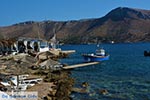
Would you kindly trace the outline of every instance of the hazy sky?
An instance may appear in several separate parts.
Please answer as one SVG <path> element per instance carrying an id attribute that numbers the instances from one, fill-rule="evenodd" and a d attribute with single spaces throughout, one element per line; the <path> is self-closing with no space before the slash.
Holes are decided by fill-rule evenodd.
<path id="1" fill-rule="evenodd" d="M 150 10 L 150 0 L 0 0 L 0 26 L 7 26 L 13 24 L 22 22 L 27 21 L 36 21 L 51 20 L 62 21 L 71 20 L 75 20 L 91 18 L 99 18 L 103 16 L 113 9 L 119 7 L 127 7 L 145 9 Z"/>

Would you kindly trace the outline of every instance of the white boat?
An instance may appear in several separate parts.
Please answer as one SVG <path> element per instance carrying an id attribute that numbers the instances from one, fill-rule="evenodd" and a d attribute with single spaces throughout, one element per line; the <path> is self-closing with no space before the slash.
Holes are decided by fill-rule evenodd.
<path id="1" fill-rule="evenodd" d="M 107 60 L 109 60 L 109 58 L 110 56 L 106 54 L 104 49 L 100 49 L 96 50 L 96 53 L 86 54 L 81 55 L 83 56 L 85 61 L 88 62 L 99 62 Z"/>

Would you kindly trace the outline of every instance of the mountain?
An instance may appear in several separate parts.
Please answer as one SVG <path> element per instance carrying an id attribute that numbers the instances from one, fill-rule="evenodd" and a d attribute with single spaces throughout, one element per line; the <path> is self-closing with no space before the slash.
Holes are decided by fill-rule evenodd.
<path id="1" fill-rule="evenodd" d="M 49 40 L 54 34 L 55 33 L 57 34 L 57 38 L 60 42 L 67 43 L 71 43 L 71 44 L 75 43 L 79 44 L 80 43 L 86 43 L 107 42 L 113 41 L 118 42 L 141 42 L 150 41 L 150 10 L 146 10 L 138 9 L 123 7 L 119 7 L 115 9 L 114 9 L 104 16 L 100 18 L 86 19 L 81 20 L 63 21 L 49 21 L 37 22 L 31 21 L 20 23 L 5 27 L 0 27 L 0 39 L 7 39 L 12 38 L 25 37 L 40 38 Z"/>

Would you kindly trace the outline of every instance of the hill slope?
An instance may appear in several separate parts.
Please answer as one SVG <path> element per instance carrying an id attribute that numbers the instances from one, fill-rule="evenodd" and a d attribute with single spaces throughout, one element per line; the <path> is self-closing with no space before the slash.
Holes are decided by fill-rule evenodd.
<path id="1" fill-rule="evenodd" d="M 55 32 L 57 35 L 58 40 L 63 42 L 66 43 L 94 43 L 98 41 L 101 42 L 109 42 L 113 40 L 113 41 L 118 42 L 131 42 L 146 41 L 150 41 L 150 10 L 146 10 L 136 9 L 124 7 L 120 7 L 111 11 L 103 17 L 102 18 L 90 19 L 74 21 L 50 21 L 36 22 L 30 21 L 21 23 L 6 27 L 0 27 L 0 38 L 9 38 L 26 37 L 41 38 L 49 40 L 53 35 Z"/>

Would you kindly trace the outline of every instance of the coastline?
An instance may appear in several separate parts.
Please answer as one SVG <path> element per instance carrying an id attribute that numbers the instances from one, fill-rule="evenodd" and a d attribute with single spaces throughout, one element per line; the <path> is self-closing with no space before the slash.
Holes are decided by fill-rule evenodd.
<path id="1" fill-rule="evenodd" d="M 45 77 L 43 81 L 44 81 L 43 83 L 36 85 L 36 86 L 29 89 L 26 91 L 38 91 L 38 100 L 42 100 L 43 97 L 43 100 L 71 100 L 70 93 L 71 95 L 73 84 L 74 86 L 74 79 L 70 77 L 70 71 L 66 71 L 62 70 L 62 71 L 53 72 L 51 73 L 47 73 L 47 75 L 44 75 Z"/>
<path id="2" fill-rule="evenodd" d="M 1 76 L 1 80 L 6 80 L 4 79 L 8 76 L 12 77 L 13 76 L 23 75 L 28 74 L 30 77 L 30 79 L 35 78 L 42 78 L 42 82 L 38 83 L 40 84 L 36 84 L 33 86 L 27 87 L 26 92 L 30 92 L 35 91 L 33 92 L 38 92 L 38 100 L 71 100 L 70 93 L 71 95 L 73 84 L 74 86 L 74 79 L 69 75 L 71 74 L 70 70 L 60 70 L 46 69 L 41 68 L 35 64 L 38 62 L 39 64 L 39 60 L 37 60 L 32 56 L 25 54 L 17 54 L 19 55 L 8 56 L 4 56 L 0 57 L 0 61 L 1 63 L 0 67 L 1 67 L 0 71 L 2 76 L 5 76 L 2 78 Z M 42 60 L 42 62 L 47 61 L 47 60 L 51 63 L 53 63 L 50 59 L 49 57 L 48 59 Z M 10 87 L 9 91 L 11 89 L 11 85 Z M 1 87 L 4 88 L 5 88 L 5 86 Z"/>

